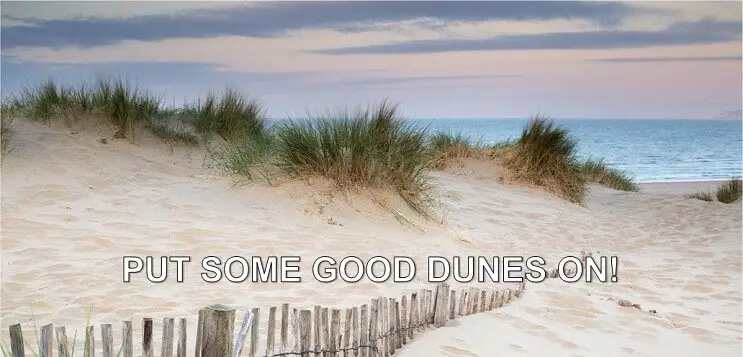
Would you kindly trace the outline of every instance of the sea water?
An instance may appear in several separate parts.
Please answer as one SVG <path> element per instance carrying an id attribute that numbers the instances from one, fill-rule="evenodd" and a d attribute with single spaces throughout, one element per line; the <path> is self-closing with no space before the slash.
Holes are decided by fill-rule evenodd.
<path id="1" fill-rule="evenodd" d="M 704 180 L 719 180 L 742 176 L 743 162 L 742 122 L 738 120 L 667 120 L 567 119 L 561 120 L 555 119 L 555 124 L 569 130 L 571 136 L 577 140 L 577 156 L 582 159 L 589 158 L 603 158 L 606 164 L 624 171 L 639 182 Z M 464 135 L 472 141 L 484 144 L 492 144 L 519 137 L 528 119 L 415 119 L 416 124 L 426 126 L 430 132 L 443 132 Z"/>

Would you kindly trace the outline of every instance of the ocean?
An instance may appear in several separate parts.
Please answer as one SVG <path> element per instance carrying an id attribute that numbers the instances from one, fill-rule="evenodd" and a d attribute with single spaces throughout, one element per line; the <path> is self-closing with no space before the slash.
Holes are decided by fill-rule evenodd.
<path id="1" fill-rule="evenodd" d="M 649 120 L 555 119 L 555 123 L 567 129 L 578 142 L 577 155 L 581 158 L 603 158 L 605 163 L 626 172 L 639 182 L 659 182 L 727 179 L 743 175 L 743 129 L 741 120 Z M 517 138 L 528 119 L 440 119 L 426 120 L 416 119 L 417 124 L 426 125 L 431 132 L 461 133 L 474 142 L 491 144 Z"/>

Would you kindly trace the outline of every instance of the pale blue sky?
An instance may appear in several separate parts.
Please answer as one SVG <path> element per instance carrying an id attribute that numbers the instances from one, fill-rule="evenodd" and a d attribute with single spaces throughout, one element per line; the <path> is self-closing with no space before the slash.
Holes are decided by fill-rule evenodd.
<path id="1" fill-rule="evenodd" d="M 387 98 L 398 104 L 405 114 L 416 117 L 524 117 L 540 112 L 556 117 L 629 118 L 710 118 L 723 111 L 741 109 L 743 100 L 741 58 L 741 2 L 531 2 L 341 2 L 19 2 L 3 1 L 0 5 L 2 12 L 2 85 L 4 93 L 52 76 L 66 82 L 91 78 L 97 72 L 119 73 L 166 97 L 168 103 L 178 103 L 231 85 L 264 102 L 271 116 L 303 115 L 306 111 L 368 104 Z"/>

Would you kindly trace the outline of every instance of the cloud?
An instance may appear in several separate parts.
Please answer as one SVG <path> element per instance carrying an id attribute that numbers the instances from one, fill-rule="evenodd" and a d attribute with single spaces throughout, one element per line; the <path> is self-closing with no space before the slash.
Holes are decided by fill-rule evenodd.
<path id="1" fill-rule="evenodd" d="M 490 81 L 500 79 L 514 79 L 527 77 L 526 75 L 514 74 L 481 74 L 477 75 L 419 76 L 394 76 L 363 78 L 356 79 L 332 81 L 326 81 L 322 83 L 325 84 L 360 87 L 375 86 L 396 86 L 408 84 L 414 84 L 418 85 L 423 84 L 428 88 L 433 83 L 440 85 L 445 85 L 465 81 L 469 83 L 474 83 L 474 85 L 480 85 L 479 81 Z"/>
<path id="2" fill-rule="evenodd" d="M 742 61 L 743 59 L 740 55 L 736 56 L 712 56 L 690 57 L 647 57 L 613 58 L 606 58 L 590 59 L 586 61 L 590 62 L 613 63 L 641 63 L 664 62 L 709 62 Z"/>
<path id="3" fill-rule="evenodd" d="M 409 54 L 480 51 L 529 50 L 582 50 L 615 49 L 723 43 L 741 40 L 741 21 L 728 21 L 720 22 L 709 20 L 701 20 L 693 22 L 676 23 L 661 31 L 603 30 L 513 35 L 503 35 L 482 39 L 462 39 L 454 40 L 448 39 L 416 40 L 384 44 L 316 50 L 315 53 L 336 55 L 377 54 Z"/>
<path id="4" fill-rule="evenodd" d="M 433 19 L 446 22 L 470 22 L 500 20 L 523 21 L 544 21 L 561 19 L 586 20 L 607 26 L 617 25 L 628 16 L 656 11 L 645 9 L 641 10 L 629 4 L 614 2 L 586 2 L 530 1 L 526 2 L 484 1 L 431 2 L 427 1 L 374 2 L 336 1 L 322 2 L 292 1 L 288 2 L 252 3 L 238 3 L 228 8 L 206 8 L 195 11 L 182 10 L 176 13 L 159 13 L 129 16 L 125 18 L 113 18 L 109 12 L 106 16 L 75 18 L 44 18 L 44 12 L 36 17 L 16 14 L 21 10 L 6 2 L 2 3 L 4 18 L 21 20 L 34 26 L 4 28 L 2 32 L 2 45 L 3 49 L 26 46 L 62 47 L 71 46 L 87 47 L 113 44 L 127 40 L 154 41 L 172 38 L 206 38 L 224 36 L 277 37 L 291 31 L 311 29 L 336 29 L 349 32 L 368 31 L 391 22 Z M 88 3 L 66 3 L 65 6 L 86 8 Z"/>

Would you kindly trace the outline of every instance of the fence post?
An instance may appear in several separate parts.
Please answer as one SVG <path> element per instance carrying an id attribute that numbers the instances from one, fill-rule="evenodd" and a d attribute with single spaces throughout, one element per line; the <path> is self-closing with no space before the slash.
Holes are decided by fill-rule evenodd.
<path id="1" fill-rule="evenodd" d="M 209 306 L 204 309 L 204 316 L 202 329 L 203 333 L 203 339 L 200 353 L 201 357 L 232 357 L 232 352 L 233 348 L 232 341 L 234 332 L 235 310 L 223 305 L 216 304 Z"/>
<path id="2" fill-rule="evenodd" d="M 435 300 L 433 304 L 434 306 L 434 326 L 438 328 L 445 326 L 449 316 L 449 306 L 448 302 L 449 296 L 449 287 L 447 283 L 442 283 L 436 286 L 436 291 Z"/>
<path id="3" fill-rule="evenodd" d="M 124 321 L 122 328 L 122 339 L 123 349 L 122 351 L 123 357 L 133 357 L 133 344 L 132 325 L 132 321 Z"/>
<path id="4" fill-rule="evenodd" d="M 22 329 L 20 324 L 17 324 L 10 326 L 9 331 L 11 342 L 11 349 L 13 357 L 25 357 L 25 350 L 23 338 L 22 333 Z"/>

